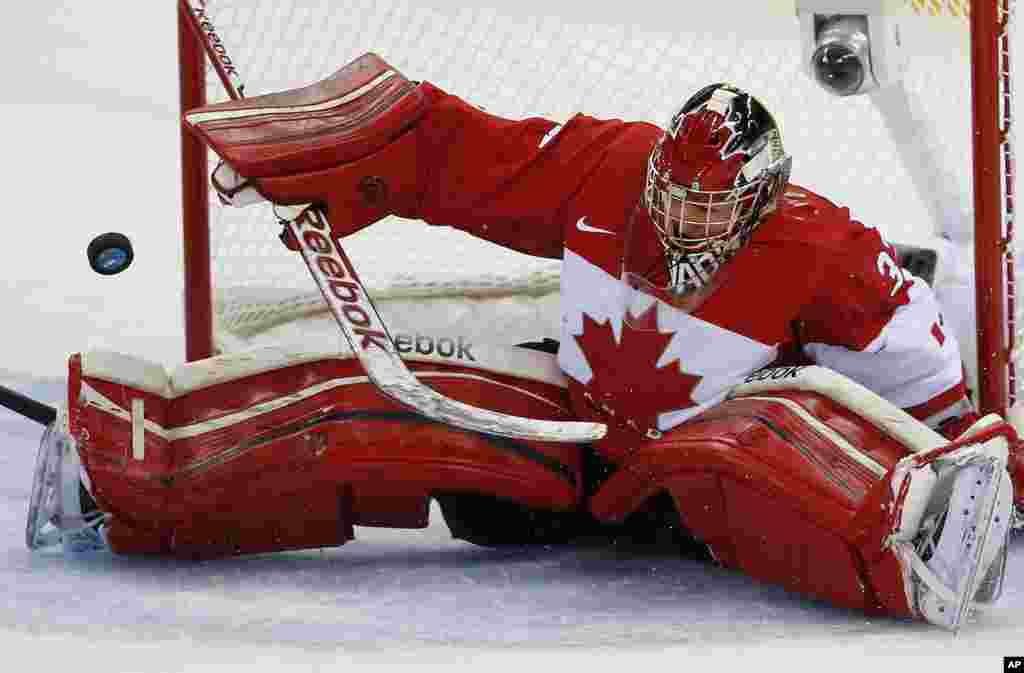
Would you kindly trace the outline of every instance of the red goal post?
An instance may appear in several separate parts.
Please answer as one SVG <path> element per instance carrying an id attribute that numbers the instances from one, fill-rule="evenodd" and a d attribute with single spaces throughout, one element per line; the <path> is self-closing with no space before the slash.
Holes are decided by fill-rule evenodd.
<path id="1" fill-rule="evenodd" d="M 183 245 L 183 290 L 186 360 L 190 362 L 206 358 L 214 354 L 213 333 L 213 294 L 211 268 L 210 229 L 210 195 L 208 169 L 208 151 L 201 141 L 181 126 L 181 150 Z M 206 82 L 207 58 L 202 43 L 195 34 L 188 4 L 183 0 L 176 0 L 178 33 L 180 109 L 182 113 L 207 104 L 207 87 Z"/>
<path id="2" fill-rule="evenodd" d="M 394 21 L 394 30 L 416 30 L 384 45 L 369 45 L 415 78 L 423 66 L 427 77 L 459 80 L 465 70 L 479 68 L 483 102 L 524 99 L 524 110 L 494 107 L 498 113 L 542 114 L 555 117 L 577 111 L 634 118 L 650 118 L 670 109 L 673 92 L 652 91 L 643 81 L 665 79 L 666 73 L 650 55 L 656 51 L 662 60 L 677 58 L 679 46 L 663 40 L 659 26 L 626 26 L 612 19 L 589 28 L 574 17 L 504 17 L 489 9 L 434 9 L 440 2 L 414 3 L 401 1 L 337 3 L 211 0 L 200 4 L 230 7 L 222 15 L 231 25 L 231 38 L 247 48 L 264 39 L 282 54 L 281 38 L 272 37 L 258 23 L 256 6 L 268 6 L 268 25 L 279 28 L 294 50 L 306 52 L 325 38 L 295 34 L 315 30 L 322 19 L 314 5 L 351 20 L 354 32 L 386 36 L 387 21 Z M 1009 27 L 1012 1 L 909 0 L 918 14 L 970 17 L 970 144 L 973 148 L 973 201 L 977 320 L 978 399 L 984 411 L 1004 411 L 1017 394 L 1013 349 L 1016 339 L 1013 251 L 1013 168 L 1011 134 Z M 211 246 L 210 166 L 205 148 L 183 130 L 181 135 L 186 353 L 189 362 L 215 353 L 214 275 L 217 271 Z M 693 73 L 693 83 L 723 72 L 745 85 L 741 77 L 783 70 L 779 83 L 766 86 L 780 91 L 795 88 L 789 64 L 771 61 L 757 45 L 750 48 L 724 24 L 721 43 L 707 58 L 707 75 Z M 176 0 L 178 9 L 181 109 L 186 110 L 208 103 L 216 84 L 204 48 L 189 20 L 187 0 Z M 821 143 L 821 132 L 811 123 L 803 141 L 783 117 L 784 138 L 801 165 L 813 165 L 812 149 Z M 275 81 L 277 88 L 302 86 L 344 64 L 338 60 Z M 842 136 L 843 117 L 823 134 L 855 155 L 863 138 Z M 504 92 L 522 85 L 515 79 L 517 66 L 535 78 L 540 91 L 535 97 Z M 853 174 L 833 196 L 840 200 L 860 182 L 877 178 L 870 171 L 850 169 Z M 246 48 L 244 56 L 254 59 L 239 64 L 248 83 L 253 69 L 270 60 L 254 58 L 258 50 Z M 470 61 L 460 62 L 449 48 L 425 42 L 434 35 L 470 54 Z M 551 88 L 575 88 L 572 104 L 551 103 Z M 813 122 L 823 116 L 841 114 L 835 102 L 816 102 L 825 112 L 806 113 Z M 558 51 L 551 59 L 570 74 L 549 70 L 542 54 Z M 745 62 L 735 71 L 722 66 L 731 55 Z M 823 157 L 823 166 L 842 166 L 846 157 Z M 418 50 L 404 62 L 401 52 L 418 39 Z M 347 59 L 369 49 L 353 40 Z M 682 79 L 689 77 L 689 62 L 670 73 Z M 606 112 L 600 109 L 605 99 L 626 109 Z M 963 83 L 950 76 L 953 95 L 962 95 Z M 673 86 L 675 96 L 693 84 L 688 80 Z M 477 92 L 456 86 L 453 91 L 471 97 Z M 858 212 L 871 211 L 870 199 L 864 199 Z M 267 93 L 266 88 L 254 88 L 250 94 Z M 343 41 L 336 29 L 329 39 Z M 605 21 L 600 8 L 594 22 Z M 575 51 L 586 58 L 576 64 Z M 713 24 L 703 31 L 715 33 Z"/>
<path id="3" fill-rule="evenodd" d="M 1004 413 L 1016 400 L 1018 390 L 1014 352 L 1018 334 L 1015 268 L 1014 263 L 1014 164 L 1012 138 L 1011 20 L 1013 16 L 1012 0 L 975 0 L 970 10 L 972 81 L 974 209 L 976 302 L 978 352 L 979 408 L 984 412 Z"/>

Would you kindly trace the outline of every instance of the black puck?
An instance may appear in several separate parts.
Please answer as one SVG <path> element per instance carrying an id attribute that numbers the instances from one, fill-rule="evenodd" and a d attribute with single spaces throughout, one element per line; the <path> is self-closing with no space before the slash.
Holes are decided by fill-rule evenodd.
<path id="1" fill-rule="evenodd" d="M 123 234 L 115 232 L 110 232 L 96 236 L 90 243 L 87 249 L 89 263 L 93 270 L 102 275 L 115 275 L 127 269 L 132 263 L 134 256 L 132 245 L 128 237 Z"/>

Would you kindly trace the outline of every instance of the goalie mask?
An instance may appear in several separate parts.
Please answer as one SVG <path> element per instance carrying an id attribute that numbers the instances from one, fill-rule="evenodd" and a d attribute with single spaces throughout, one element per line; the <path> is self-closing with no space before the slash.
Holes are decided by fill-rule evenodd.
<path id="1" fill-rule="evenodd" d="M 681 294 L 703 287 L 722 264 L 748 241 L 762 216 L 773 210 L 789 178 L 791 158 L 783 149 L 780 132 L 772 116 L 759 101 L 749 94 L 729 85 L 720 83 L 707 86 L 690 98 L 673 116 L 649 158 L 644 203 L 666 254 L 672 292 Z"/>

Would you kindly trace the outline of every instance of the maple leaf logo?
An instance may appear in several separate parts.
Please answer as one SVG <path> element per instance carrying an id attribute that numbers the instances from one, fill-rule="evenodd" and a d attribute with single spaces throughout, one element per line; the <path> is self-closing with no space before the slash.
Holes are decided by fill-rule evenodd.
<path id="1" fill-rule="evenodd" d="M 702 377 L 685 373 L 678 358 L 660 368 L 656 365 L 675 334 L 656 331 L 656 315 L 657 303 L 636 317 L 629 313 L 623 324 L 621 343 L 616 343 L 610 320 L 599 324 L 587 315 L 583 314 L 583 333 L 575 338 L 586 358 L 594 375 L 586 387 L 596 403 L 624 422 L 631 420 L 636 422 L 641 429 L 656 428 L 657 415 L 665 411 L 681 409 L 698 405 L 692 398 L 692 392 Z"/>

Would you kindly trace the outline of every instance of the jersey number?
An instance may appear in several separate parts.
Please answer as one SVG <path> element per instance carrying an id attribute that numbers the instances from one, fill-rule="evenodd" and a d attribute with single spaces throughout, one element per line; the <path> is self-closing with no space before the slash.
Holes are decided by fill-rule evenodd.
<path id="1" fill-rule="evenodd" d="M 886 251 L 882 251 L 877 258 L 877 270 L 884 276 L 893 280 L 894 284 L 889 296 L 895 296 L 906 282 L 902 269 L 890 253 Z"/>

